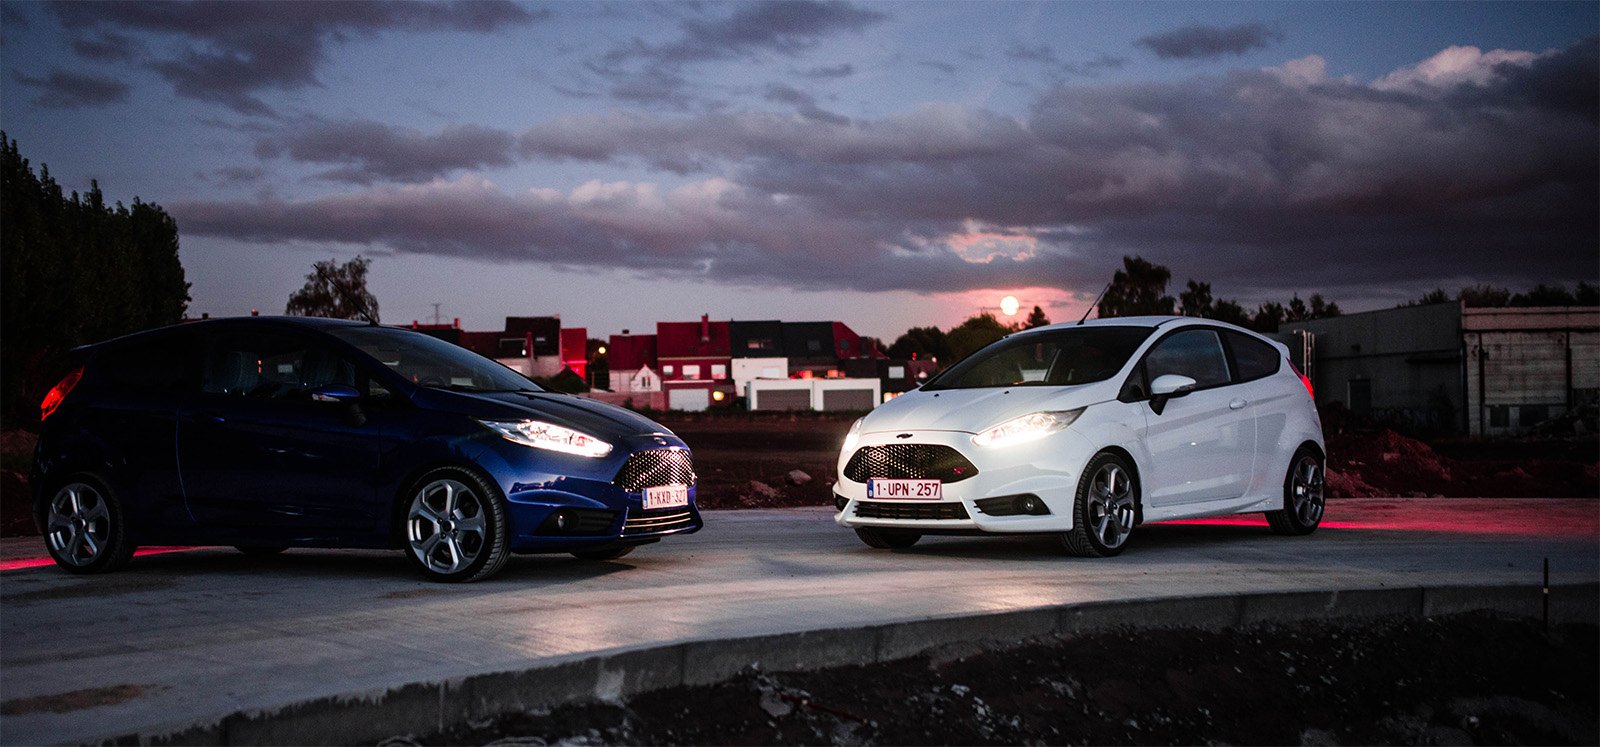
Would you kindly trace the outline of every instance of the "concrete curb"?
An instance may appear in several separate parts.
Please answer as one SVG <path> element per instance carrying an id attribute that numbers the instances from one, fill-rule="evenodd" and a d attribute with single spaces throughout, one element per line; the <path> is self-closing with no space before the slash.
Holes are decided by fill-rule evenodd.
<path id="1" fill-rule="evenodd" d="M 503 714 L 592 701 L 615 701 L 663 688 L 720 683 L 753 666 L 776 672 L 887 662 L 919 655 L 956 656 L 1013 646 L 1031 639 L 1061 638 L 1120 627 L 1220 629 L 1260 623 L 1404 616 L 1427 617 L 1477 611 L 1538 620 L 1544 613 L 1544 592 L 1537 586 L 1444 586 L 1182 597 L 1067 605 L 995 613 L 929 618 L 861 627 L 817 630 L 723 640 L 694 640 L 663 645 L 615 650 L 539 663 L 527 668 L 434 682 L 404 684 L 386 690 L 311 699 L 268 712 L 239 712 L 205 725 L 184 725 L 162 731 L 119 735 L 106 740 L 120 743 L 238 745 L 374 743 L 394 735 L 431 733 L 457 724 L 483 720 Z M 1549 591 L 1550 622 L 1600 622 L 1600 583 L 1552 587 Z"/>

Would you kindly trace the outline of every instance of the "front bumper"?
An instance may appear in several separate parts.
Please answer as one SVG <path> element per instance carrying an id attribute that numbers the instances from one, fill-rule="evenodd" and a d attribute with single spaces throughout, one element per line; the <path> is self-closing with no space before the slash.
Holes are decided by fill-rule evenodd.
<path id="1" fill-rule="evenodd" d="M 689 481 L 687 505 L 667 508 L 644 509 L 644 490 L 631 490 L 617 483 L 618 474 L 631 456 L 643 452 L 663 449 L 689 451 L 676 437 L 642 436 L 622 440 L 606 458 L 593 459 L 518 446 L 496 444 L 493 455 L 480 455 L 478 461 L 498 479 L 509 508 L 511 550 L 518 553 L 563 552 L 654 542 L 666 536 L 694 533 L 704 526 L 696 501 L 697 487 Z"/>
<path id="2" fill-rule="evenodd" d="M 850 453 L 842 453 L 838 463 L 839 482 L 835 485 L 836 500 L 845 503 L 835 519 L 840 526 L 889 528 L 934 533 L 1008 533 L 1063 532 L 1073 529 L 1072 509 L 1081 472 L 1095 452 L 1093 444 L 1069 428 L 1033 442 L 997 447 L 979 447 L 972 443 L 970 433 L 951 431 L 925 431 L 864 433 Z M 846 467 L 855 451 L 866 447 L 889 446 L 945 446 L 956 450 L 978 470 L 971 477 L 941 484 L 942 497 L 939 501 L 868 499 L 866 482 L 848 477 Z M 1018 508 L 1028 495 L 1035 499 L 1031 513 Z"/>

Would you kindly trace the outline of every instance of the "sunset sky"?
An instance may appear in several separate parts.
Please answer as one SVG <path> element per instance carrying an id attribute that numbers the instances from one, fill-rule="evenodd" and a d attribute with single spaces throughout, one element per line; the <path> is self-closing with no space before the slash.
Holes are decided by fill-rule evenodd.
<path id="1" fill-rule="evenodd" d="M 33 2 L 0 3 L 0 129 L 69 191 L 97 181 L 109 200 L 158 202 L 178 220 L 194 315 L 279 314 L 316 259 L 368 256 L 384 322 L 460 318 L 468 329 L 498 329 L 503 316 L 555 315 L 598 336 L 689 318 L 835 320 L 890 341 L 913 325 L 951 326 L 1009 294 L 1061 321 L 1078 317 L 1127 254 L 1171 267 L 1173 296 L 1192 277 L 1246 306 L 1318 292 L 1350 311 L 1387 307 L 1443 286 L 1594 282 L 1600 274 L 1600 4 L 1589 2 L 911 2 L 449 4 Z"/>

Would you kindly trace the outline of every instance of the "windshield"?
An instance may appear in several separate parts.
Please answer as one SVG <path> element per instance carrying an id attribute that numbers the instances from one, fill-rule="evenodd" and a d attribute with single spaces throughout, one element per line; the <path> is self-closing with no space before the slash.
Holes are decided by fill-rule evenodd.
<path id="1" fill-rule="evenodd" d="M 1102 381 L 1116 374 L 1153 330 L 1146 327 L 1082 327 L 1013 336 L 996 342 L 957 363 L 928 382 L 922 389 L 931 390 L 1026 386 L 1070 386 Z"/>
<path id="2" fill-rule="evenodd" d="M 407 380 L 426 387 L 475 392 L 506 391 L 541 391 L 531 381 L 508 367 L 458 346 L 420 333 L 392 328 L 370 326 L 366 327 L 343 327 L 326 330 L 332 335 L 356 347 Z"/>

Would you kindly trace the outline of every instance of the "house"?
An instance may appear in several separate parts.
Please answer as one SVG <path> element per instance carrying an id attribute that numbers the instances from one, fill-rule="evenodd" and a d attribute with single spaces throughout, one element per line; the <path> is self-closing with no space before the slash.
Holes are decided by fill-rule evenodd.
<path id="1" fill-rule="evenodd" d="M 670 409 L 701 410 L 734 394 L 732 381 L 729 377 L 730 353 L 729 322 L 710 320 L 707 314 L 698 322 L 657 322 L 657 358 Z"/>
<path id="2" fill-rule="evenodd" d="M 609 389 L 614 392 L 624 393 L 645 392 L 660 392 L 662 388 L 657 352 L 657 335 L 633 335 L 623 334 L 609 336 L 607 356 L 609 367 Z"/>

